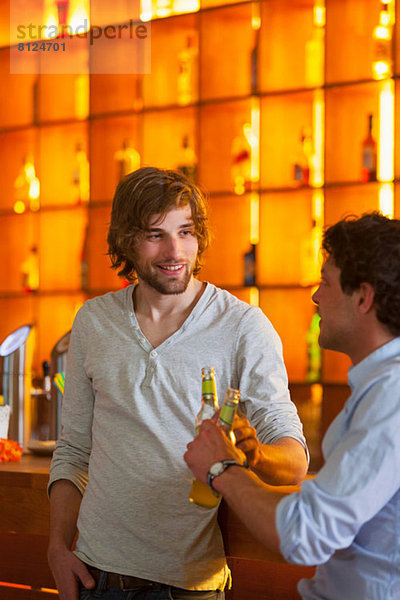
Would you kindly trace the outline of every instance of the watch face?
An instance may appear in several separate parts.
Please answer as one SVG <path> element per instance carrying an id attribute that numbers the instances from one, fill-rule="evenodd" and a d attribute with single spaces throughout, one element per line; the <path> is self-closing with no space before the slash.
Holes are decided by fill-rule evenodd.
<path id="1" fill-rule="evenodd" d="M 210 468 L 210 474 L 214 476 L 215 477 L 219 475 L 223 472 L 225 468 L 223 463 L 221 462 L 215 462 Z"/>

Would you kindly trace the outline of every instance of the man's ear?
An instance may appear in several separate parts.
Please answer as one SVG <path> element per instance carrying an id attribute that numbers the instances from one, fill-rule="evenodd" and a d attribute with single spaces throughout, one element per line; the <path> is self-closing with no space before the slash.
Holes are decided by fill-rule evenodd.
<path id="1" fill-rule="evenodd" d="M 358 305 L 361 312 L 365 314 L 371 309 L 374 303 L 375 291 L 373 286 L 370 283 L 364 282 L 360 284 L 358 291 Z"/>

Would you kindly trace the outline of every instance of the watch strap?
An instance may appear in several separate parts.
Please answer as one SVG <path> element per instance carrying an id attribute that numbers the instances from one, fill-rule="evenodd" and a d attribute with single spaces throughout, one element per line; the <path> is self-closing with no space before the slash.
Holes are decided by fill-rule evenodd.
<path id="1" fill-rule="evenodd" d="M 214 475 L 209 469 L 207 476 L 207 482 L 210 488 L 216 493 L 218 493 L 213 486 L 212 483 L 215 478 L 223 473 L 227 469 L 232 466 L 236 466 L 248 469 L 248 463 L 245 459 L 244 463 L 240 463 L 233 459 L 225 459 L 213 464 L 219 464 L 223 465 L 223 469 L 221 471 L 218 475 Z"/>

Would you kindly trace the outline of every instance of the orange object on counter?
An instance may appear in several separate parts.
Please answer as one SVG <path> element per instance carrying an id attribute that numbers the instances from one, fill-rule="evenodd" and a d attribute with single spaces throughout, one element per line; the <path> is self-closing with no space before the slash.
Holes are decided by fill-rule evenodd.
<path id="1" fill-rule="evenodd" d="M 8 439 L 0 438 L 0 462 L 20 462 L 23 451 L 19 443 Z"/>

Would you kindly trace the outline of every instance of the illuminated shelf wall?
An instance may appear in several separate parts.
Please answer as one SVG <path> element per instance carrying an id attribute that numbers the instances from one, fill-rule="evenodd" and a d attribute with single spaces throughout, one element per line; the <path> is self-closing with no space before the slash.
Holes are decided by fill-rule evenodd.
<path id="1" fill-rule="evenodd" d="M 378 208 L 399 217 L 400 153 L 393 151 L 393 140 L 400 134 L 396 108 L 399 101 L 399 27 L 391 27 L 394 70 L 381 80 L 374 79 L 372 65 L 376 51 L 376 30 L 383 4 L 378 0 L 327 0 L 326 7 L 318 0 L 268 0 L 257 2 L 224 2 L 209 0 L 185 13 L 180 6 L 163 3 L 167 17 L 152 16 L 152 69 L 149 75 L 9 75 L 10 47 L 5 29 L 0 34 L 0 65 L 3 93 L 0 99 L 0 213 L 2 265 L 0 272 L 0 340 L 22 323 L 35 322 L 38 330 L 35 368 L 37 372 L 56 341 L 71 327 L 73 316 L 84 299 L 122 286 L 109 267 L 105 238 L 113 193 L 119 177 L 116 156 L 126 139 L 140 155 L 142 164 L 178 168 L 186 159 L 182 141 L 187 136 L 197 158 L 198 181 L 209 194 L 213 239 L 201 277 L 228 289 L 242 299 L 259 304 L 275 326 L 282 339 L 289 376 L 292 382 L 307 382 L 307 332 L 314 310 L 310 297 L 318 278 L 319 265 L 316 251 L 323 226 L 332 223 L 344 215 Z M 40 208 L 15 214 L 15 181 L 26 155 L 32 154 L 40 183 Z M 373 134 L 378 143 L 378 181 L 361 182 L 361 153 L 369 114 L 374 114 Z M 233 151 L 246 123 L 249 178 L 244 194 L 235 193 L 232 178 Z M 90 162 L 90 201 L 77 204 L 74 183 L 78 143 Z M 322 381 L 345 382 L 348 363 L 344 357 L 326 351 L 323 356 Z M 38 291 L 28 294 L 23 291 L 21 268 L 36 245 L 40 278 Z M 99 2 L 95 4 L 102 7 L 101 24 L 129 21 L 125 2 Z M 244 287 L 244 254 L 256 243 L 256 284 Z M 182 100 L 179 71 L 184 60 L 190 61 L 190 95 Z M 304 163 L 306 153 L 310 171 L 308 183 L 294 180 L 294 165 Z M 82 290 L 81 264 L 83 247 L 88 268 L 87 283 Z M 84 41 L 75 45 L 77 62 L 87 59 Z M 2 2 L 1 15 L 8 23 L 7 3 Z M 393 3 L 389 4 L 393 20 L 396 11 Z"/>

